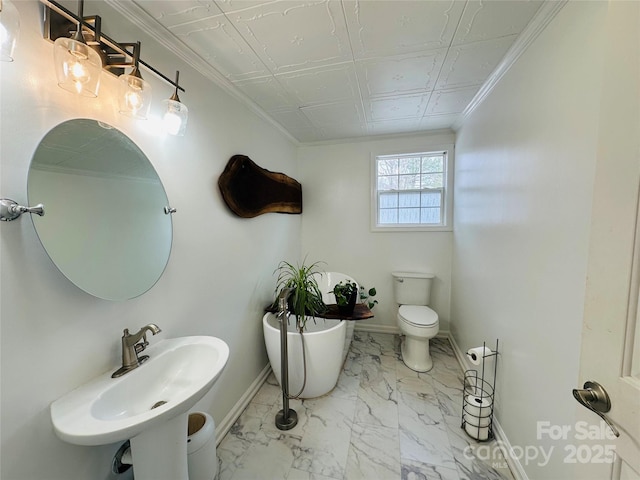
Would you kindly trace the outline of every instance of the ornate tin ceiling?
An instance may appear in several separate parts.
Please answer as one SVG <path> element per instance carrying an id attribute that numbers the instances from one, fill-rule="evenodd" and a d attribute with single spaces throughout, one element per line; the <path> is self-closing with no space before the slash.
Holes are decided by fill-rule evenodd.
<path id="1" fill-rule="evenodd" d="M 204 64 L 215 70 L 217 80 L 240 92 L 240 97 L 252 103 L 301 143 L 371 135 L 405 133 L 451 127 L 510 51 L 519 35 L 532 20 L 544 2 L 532 0 L 495 1 L 477 0 L 359 0 L 217 0 L 136 0 L 134 10 L 118 0 L 111 0 L 141 26 L 156 30 L 156 38 L 170 31 L 179 50 L 186 48 Z"/>

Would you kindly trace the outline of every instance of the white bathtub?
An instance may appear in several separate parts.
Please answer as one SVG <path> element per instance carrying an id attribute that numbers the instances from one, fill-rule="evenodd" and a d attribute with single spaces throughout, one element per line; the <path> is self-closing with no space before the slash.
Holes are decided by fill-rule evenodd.
<path id="1" fill-rule="evenodd" d="M 347 355 L 353 335 L 354 321 L 334 320 L 310 317 L 307 321 L 303 339 L 305 347 L 307 378 L 305 387 L 300 398 L 312 398 L 324 395 L 331 391 L 335 386 Z M 295 327 L 295 321 L 293 316 L 288 323 L 287 335 L 288 351 L 289 395 L 298 394 L 303 384 L 304 373 L 301 337 Z M 268 313 L 263 316 L 263 328 L 268 357 L 277 381 L 281 383 L 280 325 L 275 314 Z M 347 280 L 354 282 L 353 278 L 337 272 L 325 272 L 318 276 L 318 283 L 325 303 L 335 303 L 334 295 L 330 292 L 336 283 Z"/>

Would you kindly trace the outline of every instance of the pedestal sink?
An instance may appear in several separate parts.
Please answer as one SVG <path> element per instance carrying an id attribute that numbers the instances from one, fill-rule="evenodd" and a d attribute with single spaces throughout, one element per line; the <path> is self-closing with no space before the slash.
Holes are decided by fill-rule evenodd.
<path id="1" fill-rule="evenodd" d="M 187 430 L 188 412 L 210 389 L 228 361 L 229 351 L 227 344 L 219 338 L 207 336 L 192 336 L 159 341 L 144 351 L 150 359 L 123 376 L 113 379 L 109 371 L 57 400 L 51 404 L 51 417 L 56 434 L 64 441 L 78 445 L 103 445 L 130 439 L 134 470 L 136 480 L 188 480 L 187 465 Z"/>

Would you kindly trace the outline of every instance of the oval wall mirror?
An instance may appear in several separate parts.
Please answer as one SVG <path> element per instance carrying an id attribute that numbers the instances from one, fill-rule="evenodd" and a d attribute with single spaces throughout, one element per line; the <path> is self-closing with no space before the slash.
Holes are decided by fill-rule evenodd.
<path id="1" fill-rule="evenodd" d="M 168 262 L 172 241 L 172 219 L 164 210 L 169 204 L 164 188 L 155 170 L 145 155 L 132 140 L 118 130 L 104 123 L 86 119 L 73 119 L 60 124 L 47 133 L 35 151 L 28 174 L 28 202 L 44 203 L 45 216 L 31 215 L 38 236 L 48 255 L 61 272 L 79 288 L 99 298 L 110 300 L 125 300 L 139 296 L 151 288 L 161 276 Z"/>

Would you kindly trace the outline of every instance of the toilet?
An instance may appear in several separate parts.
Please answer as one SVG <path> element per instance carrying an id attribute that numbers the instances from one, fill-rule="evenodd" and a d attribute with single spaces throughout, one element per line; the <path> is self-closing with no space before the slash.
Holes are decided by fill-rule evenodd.
<path id="1" fill-rule="evenodd" d="M 429 307 L 431 286 L 434 275 L 427 273 L 405 272 L 392 272 L 395 302 L 399 304 L 397 319 L 399 328 L 403 337 L 401 347 L 402 359 L 406 366 L 417 372 L 425 372 L 431 370 L 433 364 L 429 349 L 429 340 L 437 335 L 439 328 L 439 321 L 437 313 Z"/>

